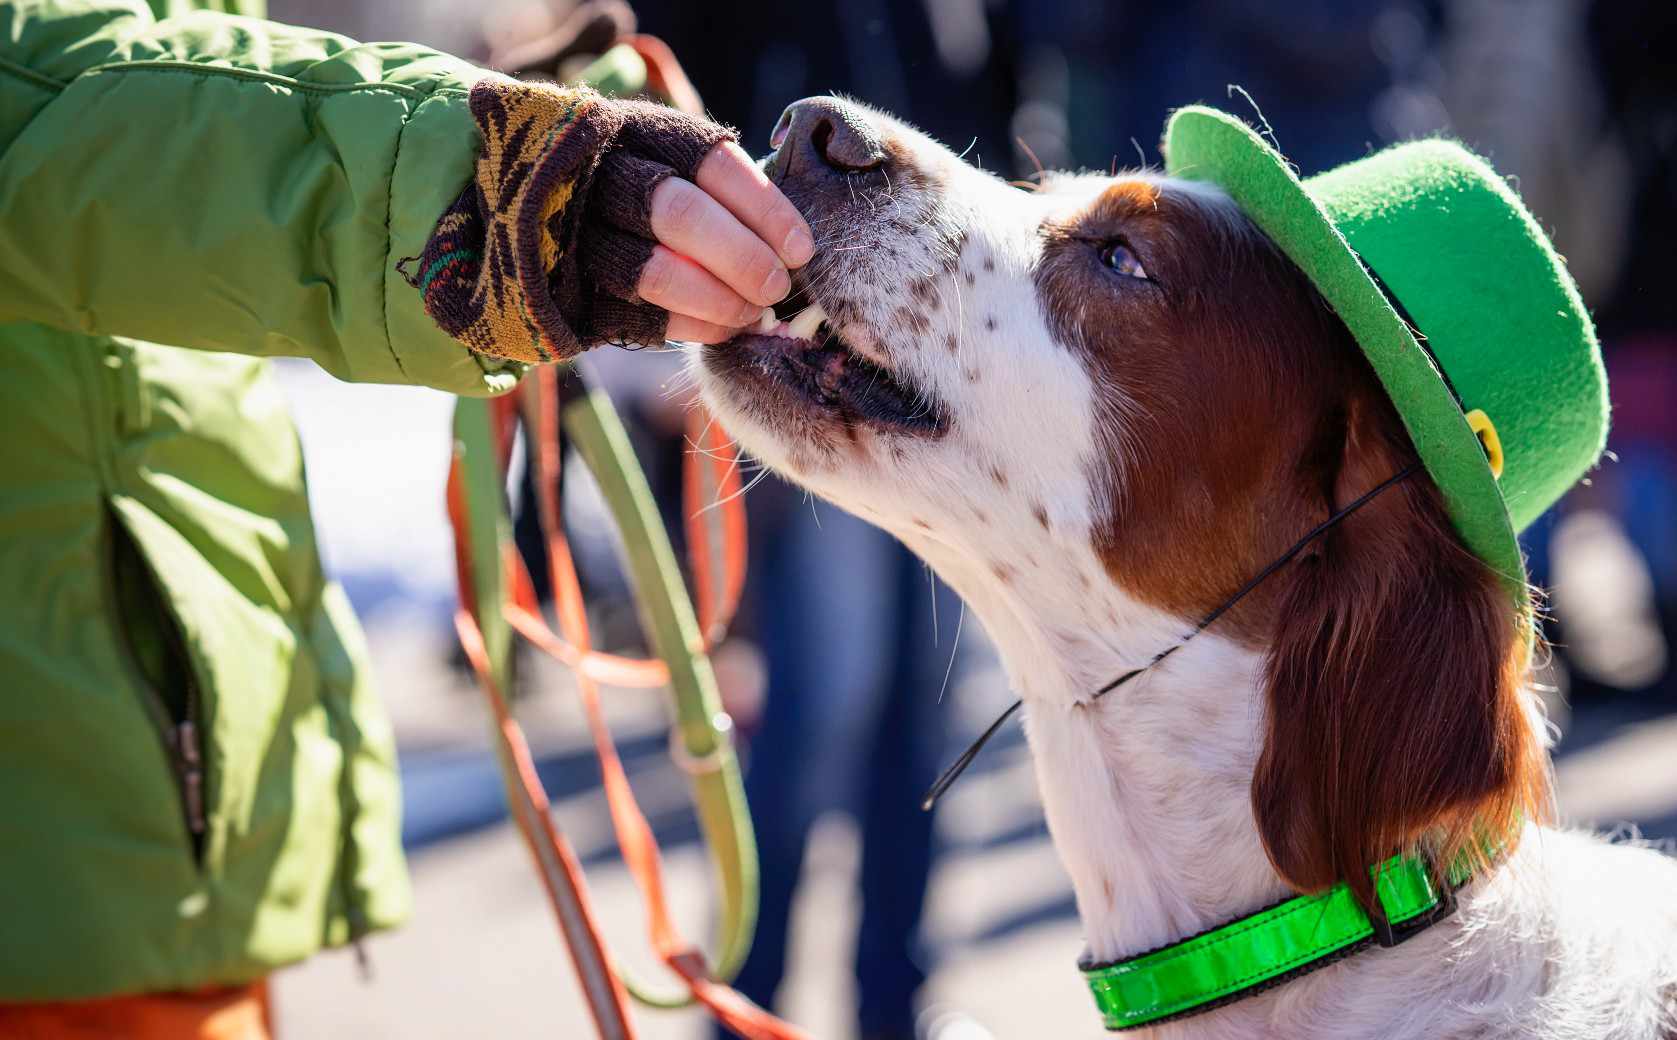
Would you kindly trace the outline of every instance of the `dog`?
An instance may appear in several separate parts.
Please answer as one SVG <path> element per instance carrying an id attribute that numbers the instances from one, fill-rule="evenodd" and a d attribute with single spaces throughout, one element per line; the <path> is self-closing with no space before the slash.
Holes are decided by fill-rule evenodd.
<path id="1" fill-rule="evenodd" d="M 1144 1032 L 1156 1037 L 1677 1038 L 1677 862 L 1655 850 L 1554 827 L 1548 729 L 1528 682 L 1529 655 L 1503 589 L 1453 531 L 1439 491 L 1423 472 L 1379 495 L 1267 580 L 1199 637 L 1111 696 L 1092 696 L 1110 678 L 1144 664 L 1329 514 L 1417 459 L 1403 424 L 1344 326 L 1302 274 L 1218 188 L 1150 173 L 1048 175 L 1023 188 L 981 171 L 905 124 L 846 100 L 813 97 L 792 106 L 776 128 L 766 172 L 811 221 L 819 248 L 788 301 L 754 331 L 688 355 L 705 403 L 744 447 L 784 476 L 893 533 L 932 566 L 983 619 L 1019 695 L 1050 833 L 1074 887 L 1089 961 L 1111 961 L 1177 941 L 1292 896 L 1346 880 L 1367 906 L 1369 866 L 1429 835 L 1454 852 L 1488 839 L 1498 851 L 1459 893 L 1457 913 L 1394 949 L 1371 949 L 1245 999 Z"/>

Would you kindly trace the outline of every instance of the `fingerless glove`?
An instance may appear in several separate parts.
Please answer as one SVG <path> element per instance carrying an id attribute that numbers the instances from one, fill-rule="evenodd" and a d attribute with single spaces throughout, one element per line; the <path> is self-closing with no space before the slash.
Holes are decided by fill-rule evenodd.
<path id="1" fill-rule="evenodd" d="M 692 179 L 700 162 L 719 141 L 736 139 L 732 130 L 650 102 L 608 99 L 587 88 L 487 79 L 472 87 L 469 106 L 485 140 L 473 181 L 440 219 L 419 257 L 406 259 L 398 268 L 421 293 L 426 311 L 445 331 L 476 353 L 533 363 L 566 359 L 602 342 L 661 344 L 668 321 L 668 313 L 641 300 L 635 288 L 655 245 L 650 224 L 650 200 L 655 187 L 670 175 Z"/>

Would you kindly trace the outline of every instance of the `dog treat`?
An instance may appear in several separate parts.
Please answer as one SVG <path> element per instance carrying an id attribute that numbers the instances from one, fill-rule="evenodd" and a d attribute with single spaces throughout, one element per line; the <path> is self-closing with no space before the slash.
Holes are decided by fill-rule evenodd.
<path id="1" fill-rule="evenodd" d="M 800 339 L 813 339 L 820 326 L 827 319 L 824 311 L 819 305 L 811 304 L 805 308 L 788 323 L 788 331 L 793 338 Z"/>
<path id="2" fill-rule="evenodd" d="M 810 304 L 788 321 L 779 320 L 772 308 L 764 308 L 756 323 L 751 330 L 754 334 L 792 339 L 814 340 L 822 324 L 827 321 L 827 314 L 819 305 Z"/>

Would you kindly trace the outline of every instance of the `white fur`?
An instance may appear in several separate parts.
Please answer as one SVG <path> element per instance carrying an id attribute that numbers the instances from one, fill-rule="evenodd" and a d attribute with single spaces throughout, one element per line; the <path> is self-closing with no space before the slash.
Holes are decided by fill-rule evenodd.
<path id="1" fill-rule="evenodd" d="M 1043 221 L 1079 209 L 1110 181 L 1104 177 L 1058 178 L 1036 193 L 1020 190 L 964 165 L 945 149 L 882 115 L 874 117 L 935 177 L 936 189 L 893 188 L 869 200 L 857 223 L 877 212 L 898 218 L 894 257 L 884 259 L 869 228 L 817 230 L 824 249 L 866 243 L 817 293 L 840 293 L 863 308 L 864 320 L 840 333 L 935 395 L 950 410 L 950 431 L 939 440 L 865 432 L 858 444 L 835 447 L 802 423 L 772 416 L 693 358 L 706 401 L 748 449 L 813 490 L 896 534 L 934 567 L 983 619 L 1026 706 L 1026 725 L 1051 834 L 1074 886 L 1089 957 L 1105 960 L 1149 949 L 1262 907 L 1288 892 L 1264 856 L 1248 798 L 1264 724 L 1259 655 L 1207 633 L 1116 694 L 1093 701 L 1091 691 L 1177 640 L 1189 623 L 1141 604 L 1112 582 L 1090 544 L 1099 489 L 1095 416 L 1108 408 L 1123 420 L 1126 401 L 1097 399 L 1096 386 L 1072 352 L 1053 342 L 1032 281 Z M 1654 851 L 1529 825 L 1516 855 L 1463 892 L 1457 916 L 1394 950 L 1375 949 L 1232 1006 L 1145 1032 L 1158 1037 L 1663 1038 L 1677 1035 L 1677 864 Z M 932 274 L 944 295 L 928 334 L 906 342 L 892 326 L 905 286 Z M 951 231 L 964 234 L 958 270 L 941 268 Z"/>

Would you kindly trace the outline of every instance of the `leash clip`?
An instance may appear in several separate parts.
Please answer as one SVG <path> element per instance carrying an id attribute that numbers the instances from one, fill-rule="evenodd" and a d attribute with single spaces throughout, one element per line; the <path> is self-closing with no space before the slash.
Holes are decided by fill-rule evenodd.
<path id="1" fill-rule="evenodd" d="M 1439 872 L 1431 850 L 1421 852 L 1421 856 L 1426 866 L 1429 886 L 1433 888 L 1436 901 L 1431 908 L 1394 925 L 1384 913 L 1378 918 L 1370 915 L 1374 941 L 1381 947 L 1390 949 L 1400 945 L 1454 914 L 1457 908 L 1456 894 L 1447 872 Z"/>

